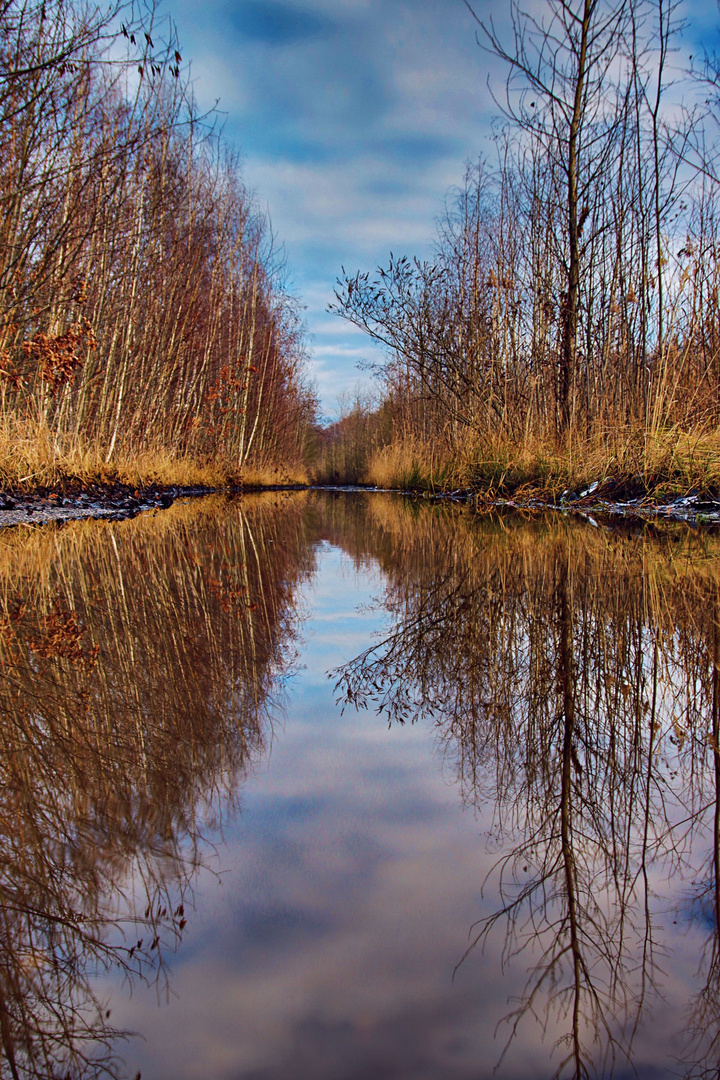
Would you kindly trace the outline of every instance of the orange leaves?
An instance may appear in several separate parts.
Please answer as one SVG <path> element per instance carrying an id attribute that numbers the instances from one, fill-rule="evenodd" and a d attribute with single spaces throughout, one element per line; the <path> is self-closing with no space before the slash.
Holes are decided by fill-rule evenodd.
<path id="1" fill-rule="evenodd" d="M 15 390 L 18 390 L 24 381 L 22 375 L 13 363 L 10 352 L 4 349 L 0 355 L 0 377 Z"/>
<path id="2" fill-rule="evenodd" d="M 257 609 L 257 604 L 251 605 L 246 600 L 246 590 L 245 586 L 223 581 L 215 577 L 210 577 L 208 583 L 210 594 L 219 601 L 222 611 L 227 614 L 234 610 L 242 610 L 246 608 L 251 611 Z"/>
<path id="3" fill-rule="evenodd" d="M 79 352 L 84 349 L 93 350 L 98 346 L 91 324 L 84 316 L 79 322 L 73 323 L 63 335 L 53 336 L 41 331 L 35 334 L 33 338 L 23 342 L 23 349 L 28 357 L 37 363 L 41 379 L 48 383 L 54 396 L 66 384 L 72 382 L 76 372 L 84 362 Z M 7 378 L 15 377 L 6 373 Z"/>
<path id="4" fill-rule="evenodd" d="M 82 306 L 87 300 L 87 279 L 79 279 L 76 284 L 75 291 L 72 298 L 75 303 Z"/>
<path id="5" fill-rule="evenodd" d="M 85 646 L 84 639 L 86 628 L 80 622 L 76 610 L 62 610 L 56 603 L 53 611 L 39 619 L 39 624 L 28 626 L 26 620 L 28 609 L 26 605 L 20 605 L 0 618 L 0 642 L 2 646 L 0 662 L 14 669 L 20 662 L 21 654 L 28 650 L 41 660 L 52 661 L 64 660 L 86 671 L 96 666 L 100 650 L 98 645 Z"/>
<path id="6" fill-rule="evenodd" d="M 223 365 L 215 381 L 210 387 L 206 395 L 206 402 L 215 406 L 221 416 L 237 413 L 242 414 L 245 410 L 237 405 L 237 399 L 246 389 L 247 384 L 242 373 L 232 374 L 228 365 Z M 221 428 L 224 432 L 225 425 Z"/>

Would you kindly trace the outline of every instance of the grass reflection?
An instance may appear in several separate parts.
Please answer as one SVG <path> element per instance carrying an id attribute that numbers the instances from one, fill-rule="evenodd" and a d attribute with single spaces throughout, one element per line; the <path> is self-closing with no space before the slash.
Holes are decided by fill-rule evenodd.
<path id="1" fill-rule="evenodd" d="M 130 979 L 162 976 L 166 952 L 177 944 L 191 915 L 187 892 L 202 856 L 201 835 L 220 824 L 222 806 L 232 803 L 237 784 L 266 738 L 266 713 L 279 677 L 291 659 L 295 621 L 294 592 L 311 561 L 302 504 L 272 497 L 245 502 L 214 500 L 120 523 L 77 522 L 65 527 L 4 531 L 0 540 L 0 1037 L 11 1077 L 84 1077 L 116 1072 L 115 1031 L 94 988 L 98 971 L 122 968 Z"/>
<path id="2" fill-rule="evenodd" d="M 470 951 L 500 933 L 507 964 L 522 954 L 529 974 L 523 993 L 507 1014 L 509 1046 L 527 1016 L 539 1018 L 546 1032 L 560 1033 L 555 1049 L 556 1076 L 608 1076 L 631 1067 L 638 1022 L 663 990 L 663 959 L 672 942 L 668 905 L 675 905 L 676 918 L 708 929 L 698 991 L 679 1023 L 687 1033 L 685 1076 L 716 1076 L 720 1037 L 720 538 L 680 528 L 627 535 L 556 518 L 529 521 L 493 515 L 481 520 L 441 507 L 429 511 L 397 500 L 370 499 L 365 507 L 368 541 L 375 534 L 389 580 L 383 602 L 392 620 L 388 634 L 336 674 L 343 702 L 376 709 L 394 723 L 431 716 L 469 804 L 494 806 L 492 844 L 500 851 L 486 891 L 499 897 L 496 909 L 473 928 Z"/>

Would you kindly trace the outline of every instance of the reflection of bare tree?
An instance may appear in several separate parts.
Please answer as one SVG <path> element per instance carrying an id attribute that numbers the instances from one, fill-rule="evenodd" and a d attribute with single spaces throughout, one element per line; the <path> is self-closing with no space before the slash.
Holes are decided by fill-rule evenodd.
<path id="1" fill-rule="evenodd" d="M 263 741 L 265 703 L 287 659 L 293 632 L 293 591 L 308 558 L 299 508 L 282 508 L 284 544 L 272 544 L 280 512 L 273 500 L 173 508 L 160 518 L 121 523 L 77 523 L 64 529 L 4 534 L 0 560 L 0 672 L 0 1036 L 11 1077 L 92 1076 L 115 1070 L 112 1027 L 96 990 L 98 971 L 120 968 L 130 977 L 158 977 L 166 951 L 181 939 L 189 914 L 186 893 L 202 851 L 197 842 L 206 827 L 217 824 L 220 793 L 227 799 Z"/>
<path id="2" fill-rule="evenodd" d="M 707 811 L 712 814 L 711 842 L 705 866 L 698 876 L 703 883 L 696 899 L 697 912 L 712 927 L 705 946 L 701 969 L 704 983 L 691 1005 L 688 1028 L 687 1077 L 716 1078 L 720 1075 L 720 596 L 716 593 L 711 607 L 712 629 L 709 645 L 712 659 L 712 680 L 711 729 L 708 740 L 712 757 L 711 776 L 709 786 L 713 797 Z"/>
<path id="3" fill-rule="evenodd" d="M 394 531 L 400 554 L 383 601 L 394 621 L 388 635 L 337 674 L 342 696 L 347 703 L 373 706 L 395 721 L 431 714 L 469 802 L 495 802 L 493 841 L 502 851 L 493 873 L 500 901 L 495 912 L 476 926 L 471 949 L 504 927 L 506 960 L 521 950 L 530 958 L 529 981 L 509 1017 L 509 1044 L 523 1019 L 531 1014 L 559 1035 L 556 1075 L 611 1075 L 618 1063 L 630 1061 L 638 1019 L 662 975 L 658 960 L 663 904 L 650 883 L 659 877 L 697 879 L 696 862 L 708 836 L 714 837 L 709 867 L 713 902 L 718 904 L 718 717 L 717 540 L 680 531 L 623 537 L 562 523 L 535 522 L 520 529 L 509 519 L 489 519 L 473 526 L 441 509 L 410 529 L 401 512 L 378 507 L 379 528 Z M 717 911 L 706 965 L 710 977 L 693 1013 L 698 1032 L 711 1026 L 713 1041 L 720 1015 Z M 693 1060 L 717 1058 L 718 1043 L 695 1048 Z"/>

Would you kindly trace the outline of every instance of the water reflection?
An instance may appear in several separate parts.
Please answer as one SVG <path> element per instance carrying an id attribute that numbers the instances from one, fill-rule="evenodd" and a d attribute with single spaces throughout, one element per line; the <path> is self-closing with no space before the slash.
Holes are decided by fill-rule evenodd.
<path id="1" fill-rule="evenodd" d="M 676 1071 L 687 1077 L 718 1076 L 720 1034 L 720 538 L 679 527 L 630 535 L 553 518 L 475 517 L 461 509 L 340 493 L 200 502 L 124 523 L 84 523 L 0 533 L 0 1028 L 5 1072 L 15 1077 L 91 1077 L 119 1072 L 116 1031 L 98 989 L 97 972 L 162 982 L 167 959 L 189 926 L 206 925 L 202 956 L 180 969 L 187 1001 L 200 990 L 204 1012 L 192 1032 L 204 1070 L 228 1077 L 488 1076 L 506 1041 L 525 1056 L 514 1076 L 628 1075 L 663 994 L 687 1006 L 672 1022 L 687 1035 Z M 298 587 L 314 575 L 318 555 L 342 562 L 317 585 L 326 608 L 319 636 L 303 644 L 307 684 L 331 693 L 324 673 L 330 648 L 362 649 L 378 619 L 368 611 L 346 617 L 348 560 L 369 579 L 383 578 L 383 636 L 335 673 L 341 702 L 378 709 L 392 727 L 348 725 L 310 693 L 294 732 L 278 732 L 274 766 L 289 744 L 288 759 L 252 802 L 253 766 L 267 751 L 273 702 L 299 647 Z M 194 914 L 193 890 L 208 844 L 231 819 L 227 874 L 245 864 L 217 909 Z M 409 723 L 429 720 L 453 787 L 427 785 L 437 771 Z M 527 972 L 494 1045 L 492 1007 L 505 995 L 498 954 L 513 986 Z M 173 1067 L 158 1053 L 155 1075 L 196 1076 L 191 1063 Z M 252 821 L 237 825 L 238 785 L 245 780 Z M 540 1061 L 536 1020 L 554 1048 L 550 1070 Z M 646 1077 L 667 1068 L 665 1030 Z M 466 964 L 459 940 L 477 910 Z M 491 852 L 484 899 L 477 894 Z M 686 959 L 701 936 L 703 955 Z M 473 814 L 453 816 L 460 800 Z"/>
<path id="2" fill-rule="evenodd" d="M 669 923 L 695 923 L 707 932 L 698 992 L 679 1024 L 689 1032 L 682 1071 L 685 1076 L 718 1076 L 720 1002 L 720 754 L 720 548 L 716 537 L 698 537 L 685 530 L 627 536 L 568 523 L 490 518 L 473 524 L 449 510 L 424 513 L 395 502 L 372 502 L 376 535 L 393 540 L 384 605 L 392 620 L 389 633 L 337 673 L 343 703 L 374 707 L 394 723 L 431 716 L 469 804 L 492 807 L 492 843 L 499 853 L 485 891 L 498 896 L 497 908 L 474 928 L 470 950 L 503 934 L 505 962 L 528 968 L 527 985 L 506 1016 L 508 1045 L 531 1015 L 556 1036 L 555 1075 L 608 1076 L 632 1066 L 633 1044 L 640 1020 L 663 990 Z"/>
<path id="3" fill-rule="evenodd" d="M 217 828 L 244 774 L 264 743 L 267 705 L 293 653 L 295 586 L 312 568 L 308 518 L 300 502 L 267 499 L 174 507 L 160 516 L 121 523 L 74 523 L 65 527 L 5 531 L 0 538 L 0 985 L 0 1038 L 11 1077 L 82 1077 L 116 1073 L 116 1029 L 95 988 L 98 971 L 117 969 L 131 980 L 162 978 L 166 955 L 182 937 L 191 909 L 187 893 L 202 856 L 201 836 Z"/>

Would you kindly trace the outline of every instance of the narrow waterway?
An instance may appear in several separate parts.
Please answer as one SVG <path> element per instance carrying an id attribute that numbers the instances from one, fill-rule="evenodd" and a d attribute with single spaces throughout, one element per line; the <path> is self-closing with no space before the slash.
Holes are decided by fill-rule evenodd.
<path id="1" fill-rule="evenodd" d="M 307 492 L 191 502 L 134 521 L 69 523 L 0 533 L 3 680 L 0 1013 L 5 1073 L 26 1077 L 114 1075 L 149 1080 L 441 1080 L 597 1075 L 655 1077 L 716 1075 L 720 1056 L 720 538 L 681 526 L 600 529 L 562 517 L 478 516 L 457 506 L 428 506 L 385 494 Z"/>

